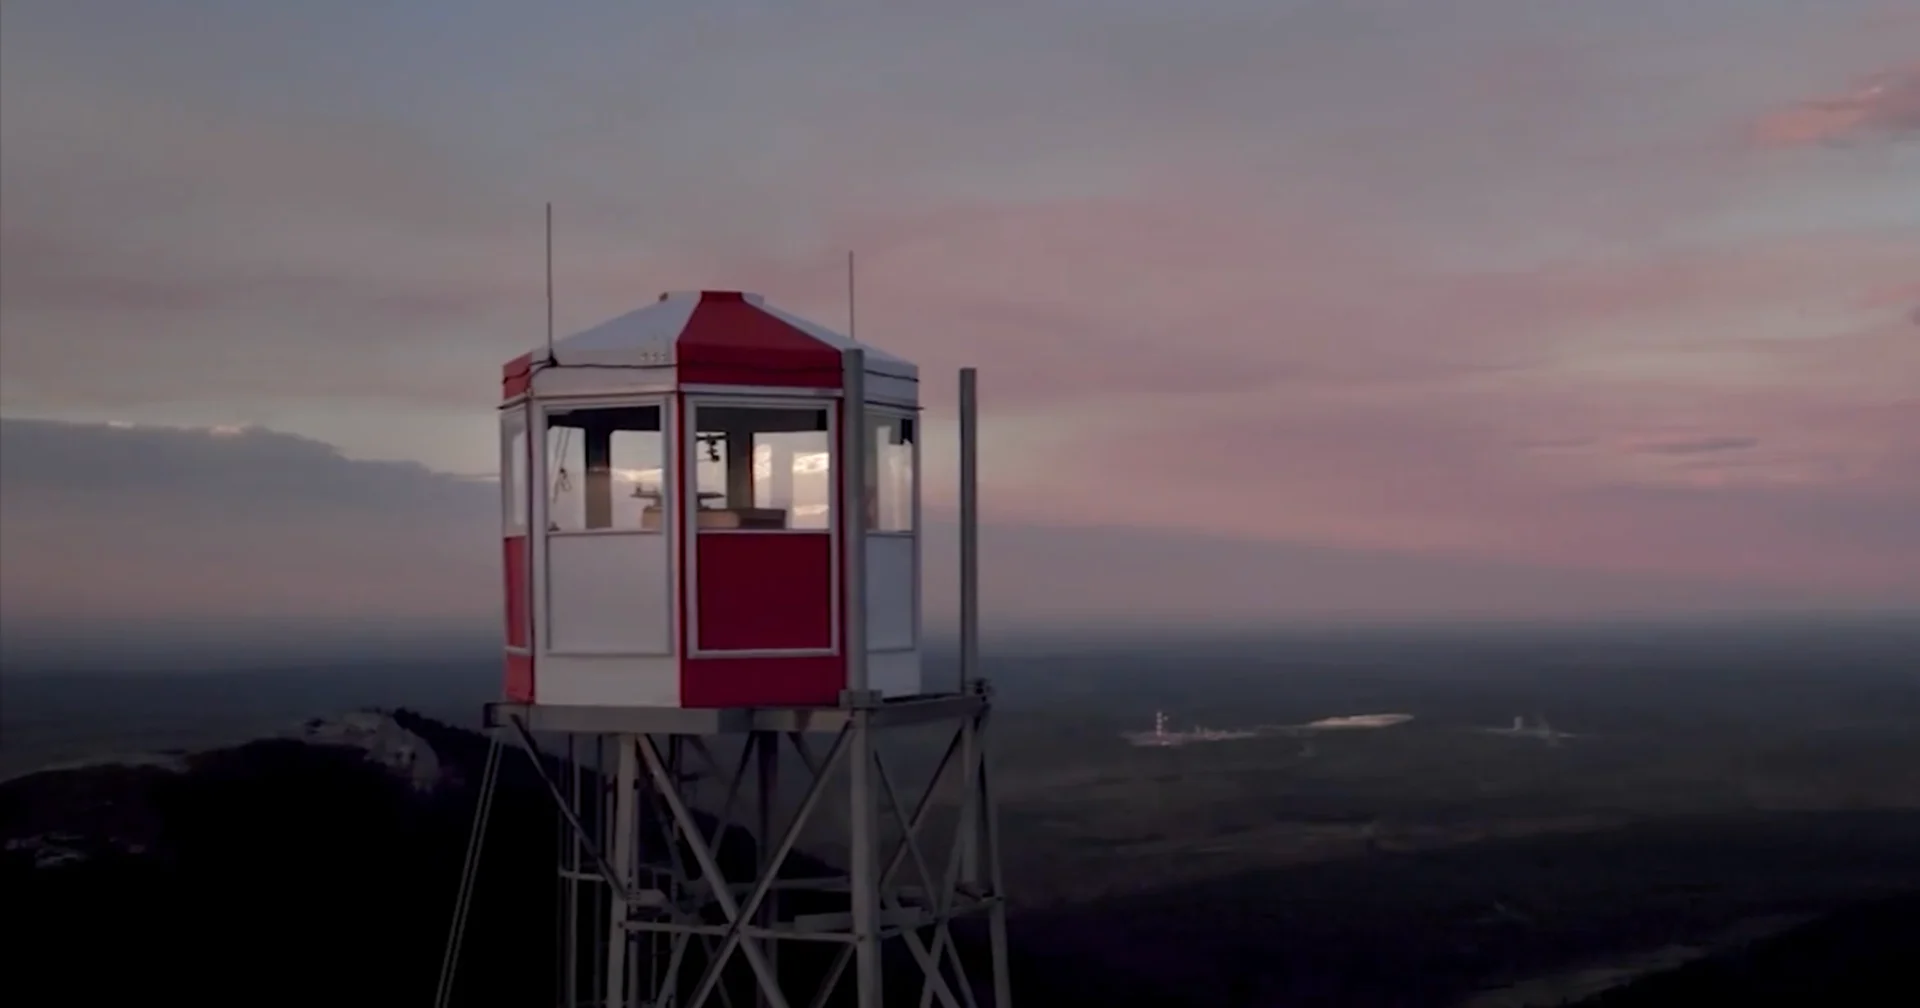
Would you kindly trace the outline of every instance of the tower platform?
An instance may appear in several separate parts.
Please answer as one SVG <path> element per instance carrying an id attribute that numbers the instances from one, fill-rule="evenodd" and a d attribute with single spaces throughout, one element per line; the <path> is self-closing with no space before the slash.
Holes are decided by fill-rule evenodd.
<path id="1" fill-rule="evenodd" d="M 691 736 L 729 735 L 763 731 L 786 733 L 825 733 L 842 731 L 850 722 L 856 709 L 868 709 L 872 727 L 879 728 L 930 723 L 974 715 L 991 702 L 984 693 L 947 693 L 885 698 L 850 695 L 842 706 L 766 707 L 740 708 L 622 707 L 495 702 L 485 706 L 485 725 L 489 728 L 512 728 L 516 722 L 537 733 L 614 734 L 665 734 Z"/>

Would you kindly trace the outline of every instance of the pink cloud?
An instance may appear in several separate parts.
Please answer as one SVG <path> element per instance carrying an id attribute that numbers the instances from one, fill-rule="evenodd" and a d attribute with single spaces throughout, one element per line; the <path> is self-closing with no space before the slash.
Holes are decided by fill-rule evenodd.
<path id="1" fill-rule="evenodd" d="M 1163 17 L 1109 26 L 1096 45 L 1020 36 L 1029 76 L 981 74 L 980 50 L 956 43 L 887 50 L 885 66 L 944 83 L 887 89 L 813 76 L 783 28 L 732 54 L 791 86 L 726 108 L 729 129 L 706 134 L 713 108 L 673 106 L 606 67 L 581 129 L 509 178 L 514 144 L 427 128 L 298 109 L 268 121 L 236 100 L 40 86 L 7 107 L 6 378 L 9 401 L 130 415 L 179 403 L 311 402 L 381 433 L 431 411 L 474 430 L 462 471 L 492 460 L 485 418 L 498 362 L 539 342 L 542 326 L 539 200 L 559 200 L 559 328 L 580 328 L 674 288 L 746 286 L 831 325 L 845 317 L 843 251 L 860 253 L 861 335 L 927 367 L 929 406 L 945 415 L 954 366 L 982 365 L 994 437 L 987 472 L 995 509 L 1026 520 L 1193 529 L 1263 540 L 1521 557 L 1565 565 L 1894 586 L 1920 562 L 1885 517 L 1915 508 L 1916 234 L 1892 224 L 1872 234 L 1806 223 L 1780 237 L 1729 237 L 1771 211 L 1846 202 L 1848 180 L 1730 141 L 1755 107 L 1805 84 L 1754 55 L 1778 44 L 1743 24 L 1711 46 L 1604 21 L 1579 34 L 1555 18 L 1465 32 L 1436 14 L 1408 34 L 1340 23 L 1355 48 L 1337 51 L 1266 22 Z M 1776 144 L 1908 132 L 1917 68 L 1761 122 L 1757 136 Z M 1814 32 L 1794 73 L 1881 64 L 1878 48 Z"/>
<path id="2" fill-rule="evenodd" d="M 1920 565 L 1920 542 L 1898 536 L 1856 540 L 1848 530 L 1865 512 L 1889 517 L 1920 506 L 1920 475 L 1914 471 L 1920 360 L 1909 330 L 1882 307 L 1880 293 L 1902 284 L 1920 247 L 1910 240 L 1825 237 L 1672 253 L 1649 261 L 1576 265 L 1494 275 L 1455 275 L 1392 259 L 1305 254 L 1304 278 L 1274 268 L 1267 284 L 1245 290 L 1199 287 L 1195 299 L 1082 305 L 1073 323 L 1031 335 L 1058 348 L 1054 362 L 1028 351 L 1024 370 L 988 373 L 988 393 L 1037 428 L 1054 423 L 1081 433 L 1050 469 L 1024 471 L 1035 484 L 1001 489 L 1002 506 L 1024 518 L 1184 527 L 1258 538 L 1421 550 L 1473 551 L 1595 568 L 1737 574 L 1784 583 L 1815 576 L 1888 589 L 1910 585 Z M 1743 379 L 1709 369 L 1615 375 L 1602 366 L 1638 342 L 1668 353 L 1708 352 L 1742 364 Z M 1216 354 L 1236 353 L 1243 366 L 1203 389 L 1152 378 L 1151 361 L 1173 370 L 1189 333 Z M 1161 357 L 1101 352 L 1100 332 L 1126 330 L 1108 311 L 1135 311 L 1170 335 Z M 1103 271 L 1099 241 L 1080 243 L 1081 256 L 1035 269 Z M 1288 254 L 1243 237 L 1208 247 L 1221 255 Z M 1784 336 L 1754 328 L 1801 316 L 1812 306 L 1831 312 Z M 955 261 L 944 282 L 960 284 L 964 248 L 940 245 Z M 1650 341 L 1641 330 L 1677 318 L 1686 324 Z M 1010 246 L 996 268 L 1022 273 Z M 1014 350 L 967 347 L 989 362 Z M 1577 365 L 1562 364 L 1559 350 L 1586 352 Z M 1520 445 L 1557 444 L 1547 458 Z M 1082 220 L 1095 233 L 1112 215 Z"/>
<path id="3" fill-rule="evenodd" d="M 1765 116 L 1751 130 L 1754 141 L 1764 147 L 1799 147 L 1879 139 L 1896 141 L 1920 138 L 1920 63 L 1870 75 L 1844 94 L 1808 99 Z"/>

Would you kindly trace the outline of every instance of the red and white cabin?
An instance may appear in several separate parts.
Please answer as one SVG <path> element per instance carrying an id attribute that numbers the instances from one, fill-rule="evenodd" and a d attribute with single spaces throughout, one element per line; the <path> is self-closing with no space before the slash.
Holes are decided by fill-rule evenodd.
<path id="1" fill-rule="evenodd" d="M 501 425 L 506 611 L 506 698 L 516 704 L 714 708 L 837 705 L 847 682 L 846 524 L 857 512 L 839 498 L 844 354 L 852 339 L 738 291 L 664 294 L 658 302 L 514 359 L 503 367 Z M 857 511 L 865 523 L 867 688 L 892 697 L 921 693 L 918 378 L 914 364 L 865 347 L 866 499 Z"/>

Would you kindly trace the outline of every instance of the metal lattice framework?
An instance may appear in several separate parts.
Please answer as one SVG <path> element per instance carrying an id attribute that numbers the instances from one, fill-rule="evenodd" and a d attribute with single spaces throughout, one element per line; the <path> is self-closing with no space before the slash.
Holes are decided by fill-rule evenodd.
<path id="1" fill-rule="evenodd" d="M 489 719 L 531 754 L 567 826 L 561 869 L 567 895 L 561 934 L 563 1004 L 695 1008 L 714 1003 L 730 1008 L 745 991 L 764 1008 L 881 1003 L 882 991 L 903 989 L 882 964 L 916 968 L 921 1008 L 1010 1008 L 998 825 L 985 745 L 992 692 L 980 681 L 968 693 L 890 701 L 850 692 L 838 709 L 765 709 L 731 712 L 494 706 Z M 924 787 L 914 794 L 901 788 L 875 737 L 916 725 L 946 739 Z M 572 781 L 555 780 L 540 757 L 538 734 L 564 734 L 577 756 L 582 739 L 590 740 L 597 768 L 571 759 Z M 952 929 L 955 922 L 976 915 L 987 918 L 987 961 L 971 971 Z M 812 845 L 844 851 L 844 866 L 825 871 L 796 872 L 793 855 L 805 836 Z M 806 788 L 793 808 L 780 808 L 782 765 L 797 768 Z M 813 946 L 814 953 L 783 957 L 795 943 Z M 751 795 L 751 824 L 734 812 Z M 903 947 L 910 961 L 884 954 L 889 943 Z M 754 838 L 736 853 L 727 840 Z M 728 743 L 739 744 L 735 759 L 721 753 Z"/>

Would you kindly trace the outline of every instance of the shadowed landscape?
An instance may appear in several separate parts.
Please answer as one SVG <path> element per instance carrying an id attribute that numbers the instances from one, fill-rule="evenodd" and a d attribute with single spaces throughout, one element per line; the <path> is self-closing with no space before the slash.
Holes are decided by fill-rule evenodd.
<path id="1" fill-rule="evenodd" d="M 1662 1004 L 1757 986 L 1824 991 L 1892 965 L 1873 960 L 1920 937 L 1912 896 L 1920 890 L 1920 637 L 1899 626 L 1860 621 L 1692 628 L 1391 630 L 1004 644 L 987 661 L 1001 696 L 996 741 L 1018 987 L 1024 1003 L 1169 1006 Z M 9 666 L 4 729 L 9 778 L 0 788 L 10 919 L 36 923 L 24 969 L 54 971 L 99 940 L 104 905 L 139 906 L 145 937 L 107 985 L 219 1004 L 248 1004 L 258 975 L 311 978 L 278 1003 L 419 1003 L 432 991 L 486 742 L 468 729 L 494 682 L 486 661 L 369 660 L 332 666 L 191 673 Z M 492 823 L 457 988 L 461 1004 L 534 1003 L 553 995 L 554 814 L 523 758 L 512 758 Z M 1128 744 L 1156 710 L 1210 726 L 1305 723 L 1323 717 L 1398 710 L 1413 718 L 1389 727 L 1152 747 Z M 1551 716 L 1556 740 L 1491 732 L 1521 713 Z M 899 767 L 925 767 L 931 739 L 887 739 Z M 1801 979 L 1762 986 L 1755 963 Z M 834 861 L 837 851 L 802 841 L 806 857 Z M 353 715 L 368 706 L 420 712 Z"/>

